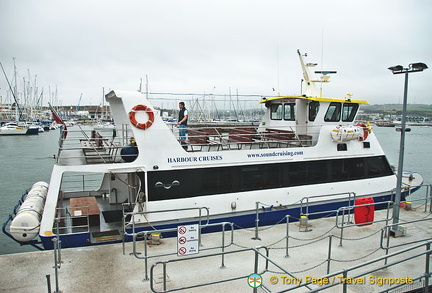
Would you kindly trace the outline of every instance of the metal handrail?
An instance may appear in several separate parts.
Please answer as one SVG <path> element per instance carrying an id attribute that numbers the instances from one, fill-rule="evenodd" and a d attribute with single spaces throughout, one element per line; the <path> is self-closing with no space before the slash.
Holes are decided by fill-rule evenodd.
<path id="1" fill-rule="evenodd" d="M 391 207 L 394 203 L 393 201 L 386 201 L 384 202 L 375 202 L 366 204 L 351 206 L 343 207 L 339 208 L 336 212 L 335 221 L 336 221 L 335 226 L 341 231 L 340 234 L 340 242 L 339 246 L 342 246 L 343 236 L 343 232 L 345 228 L 354 227 L 358 226 L 358 224 L 356 223 L 348 222 L 348 225 L 344 220 L 344 216 L 345 218 L 346 211 L 348 211 L 348 215 L 350 215 L 352 210 L 359 207 L 375 206 L 376 205 L 387 204 L 387 209 L 386 218 L 382 220 L 376 220 L 368 222 L 360 223 L 363 225 L 369 225 L 375 223 L 385 222 L 387 226 L 389 221 L 393 218 L 393 214 L 389 218 Z M 342 214 L 342 218 L 341 225 L 339 225 L 339 217 L 341 212 Z"/>
<path id="2" fill-rule="evenodd" d="M 147 214 L 157 213 L 174 212 L 192 210 L 198 210 L 199 212 L 198 221 L 201 226 L 202 220 L 203 222 L 202 215 L 202 209 L 206 210 L 206 215 L 204 221 L 206 221 L 206 225 L 205 223 L 204 226 L 208 225 L 210 220 L 210 215 L 209 208 L 207 207 L 193 207 L 191 208 L 182 208 L 178 209 L 160 210 L 150 211 L 134 212 L 124 213 L 123 218 L 123 231 L 124 235 L 128 236 L 132 236 L 138 232 L 141 232 L 139 231 L 135 232 L 136 226 L 137 226 L 134 220 L 134 217 L 138 215 L 142 215 L 143 216 L 147 219 Z M 131 220 L 127 223 L 125 219 L 129 216 L 131 216 Z M 129 228 L 133 229 L 131 233 L 126 230 Z M 143 226 L 139 226 L 140 229 Z M 148 223 L 150 225 L 151 225 L 149 221 Z M 139 223 L 142 224 L 144 223 Z"/>
<path id="3" fill-rule="evenodd" d="M 119 149 L 126 145 L 129 137 L 133 136 L 131 127 L 127 124 L 124 124 L 109 131 L 113 134 L 103 136 L 102 138 L 91 138 L 89 134 L 93 129 L 84 129 L 80 128 L 79 130 L 68 129 L 67 132 L 68 136 L 64 139 L 62 131 L 60 134 L 59 141 L 59 148 L 56 159 L 56 163 L 60 163 L 61 160 L 72 160 L 86 157 L 83 154 L 77 153 L 73 155 L 69 155 L 66 157 L 61 156 L 63 151 L 78 151 L 87 149 L 80 144 L 80 141 L 98 141 L 102 139 L 108 139 L 109 146 L 104 146 L 105 151 L 103 152 L 94 146 L 90 148 L 96 155 L 87 158 L 94 159 L 100 159 L 104 163 L 114 163 L 118 162 L 119 157 L 117 153 Z M 104 129 L 97 132 L 104 133 Z M 120 132 L 120 136 L 116 134 Z M 109 154 L 109 158 L 105 156 Z M 104 134 L 107 134 L 106 130 Z M 108 151 L 108 153 L 104 152 Z"/>
<path id="4" fill-rule="evenodd" d="M 148 259 L 150 258 L 167 256 L 171 255 L 175 255 L 177 253 L 168 253 L 149 256 L 147 246 L 148 234 L 168 232 L 172 232 L 177 230 L 177 228 L 171 228 L 167 229 L 163 229 L 148 231 L 142 231 L 137 233 L 133 235 L 133 251 L 132 253 L 136 258 L 145 260 L 145 276 L 144 280 L 149 280 L 148 275 Z M 234 243 L 234 224 L 231 222 L 223 222 L 219 223 L 215 223 L 206 225 L 200 225 L 199 232 L 203 228 L 222 225 L 222 238 L 221 242 L 223 243 L 219 246 L 202 249 L 202 251 L 221 248 L 223 252 L 226 247 L 228 247 Z M 143 241 L 144 243 L 144 254 L 142 257 L 140 252 L 137 252 L 136 246 L 137 238 L 144 237 Z M 230 224 L 231 230 L 231 240 L 229 244 L 225 246 L 225 226 Z M 201 233 L 199 233 L 199 245 L 201 245 Z M 222 267 L 224 267 L 224 258 L 222 258 Z"/>
<path id="5" fill-rule="evenodd" d="M 377 258 L 357 264 L 348 268 L 333 272 L 320 277 L 319 279 L 331 280 L 328 283 L 306 292 L 319 292 L 339 285 L 343 286 L 342 292 L 348 292 L 348 286 L 347 282 L 332 282 L 332 280 L 341 278 L 345 280 L 349 279 L 357 279 L 377 271 L 383 270 L 398 264 L 414 259 L 418 257 L 425 256 L 426 268 L 425 273 L 417 277 L 413 277 L 412 279 L 420 279 L 424 278 L 426 283 L 425 288 L 428 288 L 429 278 L 432 274 L 429 270 L 429 257 L 432 253 L 430 246 L 432 241 L 426 241 L 428 242 L 408 247 L 390 254 L 387 254 Z M 370 265 L 388 259 L 407 253 L 414 251 L 412 250 L 422 247 L 426 247 L 425 251 L 412 255 L 408 257 L 385 264 L 378 267 L 372 268 L 349 277 L 348 274 L 353 271 Z M 301 285 L 291 287 L 276 292 L 286 292 L 296 290 L 311 283 L 306 283 Z M 388 288 L 382 292 L 387 292 L 392 288 Z"/>
<path id="6" fill-rule="evenodd" d="M 381 229 L 380 248 L 388 250 L 389 249 L 396 248 L 400 247 L 419 242 L 422 242 L 430 240 L 432 241 L 432 236 L 431 238 L 414 241 L 408 243 L 404 243 L 392 246 L 388 245 L 390 244 L 390 237 L 386 237 L 386 235 L 389 235 L 389 232 L 393 226 L 393 224 L 389 224 L 387 225 Z M 403 222 L 403 226 L 421 222 L 424 222 L 432 220 L 432 218 L 425 218 L 421 219 L 410 221 Z M 385 238 L 387 238 L 387 245 L 385 246 L 383 245 L 384 239 Z"/>
<path id="7" fill-rule="evenodd" d="M 180 258 L 157 262 L 152 265 L 150 269 L 150 287 L 153 292 L 168 292 L 196 288 L 213 284 L 217 284 L 222 283 L 233 281 L 241 279 L 248 277 L 248 275 L 244 275 L 230 278 L 213 281 L 212 283 L 203 283 L 182 287 L 181 288 L 167 289 L 166 270 L 167 264 L 171 263 L 189 261 L 210 257 L 216 257 L 222 255 L 233 254 L 250 251 L 254 252 L 255 259 L 253 272 L 258 274 L 262 274 L 268 271 L 268 266 L 269 262 L 273 262 L 268 258 L 269 253 L 269 249 L 264 246 L 249 248 L 226 252 L 220 252 L 216 253 L 185 258 Z M 157 291 L 154 287 L 154 268 L 159 265 L 163 265 L 163 291 Z M 264 256 L 266 264 L 265 268 L 262 272 L 258 273 L 258 256 Z M 258 251 L 261 249 L 266 249 L 266 254 L 265 256 Z"/>
<path id="8" fill-rule="evenodd" d="M 71 219 L 86 218 L 87 225 L 73 225 L 73 224 L 68 226 L 56 227 L 54 228 L 58 229 L 57 233 L 54 234 L 62 236 L 67 235 L 68 235 L 67 229 L 68 230 L 79 228 L 84 230 L 80 232 L 74 232 L 77 233 L 89 233 L 90 231 L 90 225 L 88 211 L 89 206 L 83 206 L 81 207 L 76 207 L 79 208 L 85 208 L 86 210 L 86 214 L 81 216 L 74 216 L 70 215 L 67 211 L 67 207 L 61 208 L 56 208 L 56 212 L 63 210 L 65 211 L 65 216 L 61 216 L 56 218 L 56 221 L 61 222 L 64 220 L 65 223 L 67 221 L 66 220 L 70 218 Z M 66 232 L 61 233 L 60 234 L 60 230 L 64 231 Z M 67 215 L 69 214 L 69 217 Z"/>
<path id="9" fill-rule="evenodd" d="M 326 197 L 326 198 L 334 196 L 338 196 L 342 195 L 344 196 L 348 195 L 348 202 L 351 206 L 351 202 L 355 202 L 356 197 L 356 193 L 354 192 L 345 192 L 343 193 L 339 193 L 323 195 L 318 195 L 303 197 L 300 201 L 300 215 L 306 215 L 306 216 L 319 214 L 332 212 L 336 212 L 338 210 L 327 210 L 323 212 L 321 212 L 309 213 L 309 199 L 314 199 Z M 305 200 L 306 202 L 306 207 L 305 205 L 306 213 L 303 213 L 304 203 Z"/>

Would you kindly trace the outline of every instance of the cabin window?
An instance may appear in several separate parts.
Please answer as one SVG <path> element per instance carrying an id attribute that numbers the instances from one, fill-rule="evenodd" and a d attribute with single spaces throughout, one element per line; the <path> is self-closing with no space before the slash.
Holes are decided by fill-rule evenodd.
<path id="1" fill-rule="evenodd" d="M 366 158 L 368 177 L 378 177 L 388 175 L 392 175 L 393 173 L 388 162 L 384 156 L 380 156 L 382 157 L 374 157 Z"/>
<path id="2" fill-rule="evenodd" d="M 325 183 L 327 180 L 327 176 L 328 172 L 327 167 L 327 161 L 311 161 L 309 162 L 305 162 L 289 164 L 288 180 L 289 184 L 286 186 L 296 186 L 308 184 Z"/>
<path id="3" fill-rule="evenodd" d="M 265 189 L 274 188 L 279 187 L 280 177 L 280 165 L 257 165 L 253 166 L 243 167 L 239 170 L 240 172 L 240 187 L 242 191 L 250 190 Z"/>
<path id="4" fill-rule="evenodd" d="M 208 194 L 224 192 L 230 192 L 232 189 L 232 179 L 231 168 L 210 168 L 208 169 L 203 169 L 200 178 L 198 189 L 198 194 Z"/>
<path id="5" fill-rule="evenodd" d="M 364 178 L 365 174 L 365 171 L 363 159 L 351 159 L 349 160 L 335 160 L 331 162 L 331 177 L 333 181 L 337 181 L 352 180 Z"/>
<path id="6" fill-rule="evenodd" d="M 354 121 L 359 105 L 358 104 L 348 103 L 344 103 L 343 107 L 342 116 L 342 121 L 346 122 L 350 122 Z"/>
<path id="7" fill-rule="evenodd" d="M 233 192 L 241 192 L 257 190 L 268 190 L 281 187 L 297 186 L 330 182 L 357 180 L 368 178 L 375 178 L 393 175 L 391 168 L 385 156 L 378 156 L 374 157 L 352 158 L 295 162 L 262 164 L 243 166 L 221 167 L 160 171 L 151 171 L 147 173 L 148 189 L 147 197 L 149 201 L 166 200 L 216 194 L 225 194 Z M 73 182 L 79 181 L 83 177 L 72 177 Z M 99 186 L 101 182 L 95 179 L 95 183 L 99 182 Z M 179 183 L 174 185 L 175 180 Z"/>
<path id="8" fill-rule="evenodd" d="M 341 103 L 337 102 L 331 102 L 329 106 L 325 115 L 324 120 L 324 121 L 329 122 L 337 122 L 340 120 L 341 112 Z"/>
<path id="9" fill-rule="evenodd" d="M 319 110 L 320 103 L 317 101 L 313 101 L 309 103 L 309 121 L 315 121 L 317 115 Z"/>
<path id="10" fill-rule="evenodd" d="M 287 104 L 284 104 L 284 120 L 293 121 L 295 121 L 295 103 L 291 103 Z"/>
<path id="11" fill-rule="evenodd" d="M 272 104 L 271 107 L 271 119 L 274 120 L 282 120 L 282 104 Z"/>
<path id="12" fill-rule="evenodd" d="M 288 179 L 289 185 L 287 186 L 298 186 L 307 184 L 308 180 L 307 179 L 308 171 L 307 173 L 308 168 L 307 163 L 303 164 L 295 163 L 291 165 L 289 165 L 289 175 Z"/>

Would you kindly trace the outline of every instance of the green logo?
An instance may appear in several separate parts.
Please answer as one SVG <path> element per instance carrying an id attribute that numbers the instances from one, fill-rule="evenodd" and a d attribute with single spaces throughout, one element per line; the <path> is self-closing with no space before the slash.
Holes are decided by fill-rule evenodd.
<path id="1" fill-rule="evenodd" d="M 248 285 L 253 288 L 257 288 L 261 286 L 262 284 L 262 279 L 261 275 L 254 273 L 248 276 Z"/>

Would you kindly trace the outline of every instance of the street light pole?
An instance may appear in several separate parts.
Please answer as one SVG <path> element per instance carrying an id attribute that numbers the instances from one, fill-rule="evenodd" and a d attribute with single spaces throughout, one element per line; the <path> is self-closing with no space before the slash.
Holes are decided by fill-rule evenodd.
<path id="1" fill-rule="evenodd" d="M 401 232 L 398 228 L 400 209 L 401 194 L 402 188 L 403 165 L 404 159 L 405 134 L 406 124 L 407 99 L 408 87 L 408 77 L 409 73 L 422 71 L 428 68 L 425 63 L 411 63 L 408 68 L 404 68 L 400 65 L 394 66 L 387 69 L 391 70 L 395 74 L 405 74 L 403 105 L 401 127 L 401 132 L 400 145 L 398 165 L 397 176 L 396 191 L 393 209 L 393 225 L 391 231 L 392 235 L 396 237 L 401 236 Z"/>

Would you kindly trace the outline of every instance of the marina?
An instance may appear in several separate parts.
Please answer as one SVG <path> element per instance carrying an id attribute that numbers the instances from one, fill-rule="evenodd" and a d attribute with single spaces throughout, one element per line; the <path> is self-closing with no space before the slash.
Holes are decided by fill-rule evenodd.
<path id="1" fill-rule="evenodd" d="M 136 92 L 111 91 L 106 95 L 116 127 L 98 131 L 63 127 L 49 184 L 40 180 L 24 194 L 3 227 L 3 232 L 21 244 L 28 244 L 40 249 L 53 249 L 53 238 L 59 235 L 63 248 L 93 245 L 131 239 L 137 232 L 172 228 L 180 225 L 231 222 L 240 227 L 252 227 L 259 215 L 261 225 L 276 224 L 287 214 L 299 220 L 301 216 L 317 218 L 345 206 L 368 204 L 378 209 L 384 207 L 386 202 L 395 198 L 396 177 L 369 123 L 356 123 L 355 118 L 361 105 L 368 102 L 347 97 L 343 99 L 322 97 L 318 87 L 321 82 L 330 80 L 326 72 L 317 71 L 322 76 L 315 79 L 309 70 L 313 66 L 304 61 L 305 56 L 297 51 L 306 86 L 303 94 L 263 98 L 259 103 L 265 106 L 266 112 L 258 126 L 188 128 L 187 135 L 163 121 L 144 94 Z M 400 201 L 418 189 L 424 181 L 419 173 L 406 173 Z M 64 123 L 56 112 L 52 113 L 58 125 Z M 94 205 L 80 205 L 75 203 L 88 203 L 90 199 Z M 361 221 L 369 222 L 367 217 Z"/>
<path id="2" fill-rule="evenodd" d="M 397 175 L 370 123 L 356 121 L 358 110 L 366 101 L 350 98 L 327 98 L 322 96 L 317 84 L 328 81 L 328 72 L 315 71 L 322 76 L 314 80 L 309 72 L 311 65 L 297 51 L 307 87 L 301 95 L 264 97 L 259 103 L 265 107 L 266 113 L 258 125 L 188 127 L 186 136 L 172 123 L 166 123 L 143 93 L 112 90 L 105 96 L 115 121 L 115 126 L 103 127 L 64 126 L 60 131 L 59 148 L 50 159 L 53 167 L 49 180 L 31 182 L 3 225 L 3 233 L 20 244 L 47 251 L 22 254 L 3 255 L 4 263 L 34 258 L 34 262 L 48 266 L 48 259 L 54 255 L 54 276 L 46 272 L 46 288 L 51 285 L 50 276 L 55 278 L 56 293 L 65 267 L 72 271 L 66 275 L 73 275 L 75 262 L 80 264 L 79 276 L 71 277 L 74 283 L 64 284 L 62 290 L 77 291 L 125 290 L 123 279 L 131 286 L 126 289 L 165 292 L 187 289 L 200 291 L 202 286 L 216 286 L 214 292 L 226 292 L 233 288 L 266 292 L 314 292 L 326 289 L 334 292 L 367 292 L 378 292 L 377 287 L 386 286 L 384 291 L 429 286 L 429 224 L 431 187 L 418 170 L 400 171 L 401 189 L 396 188 Z M 13 287 L 13 277 L 3 284 L 17 292 L 28 290 L 28 283 Z M 409 269 L 412 259 L 425 258 L 424 266 Z M 297 248 L 307 249 L 293 255 L 290 251 Z M 181 236 L 188 230 L 194 231 L 193 236 Z M 62 124 L 61 118 L 53 111 L 56 122 Z M 229 270 L 225 263 L 225 259 L 233 261 Z M 400 262 L 404 269 L 394 269 Z M 200 271 L 199 278 L 190 272 Z M 345 262 L 355 262 L 347 268 Z"/>

